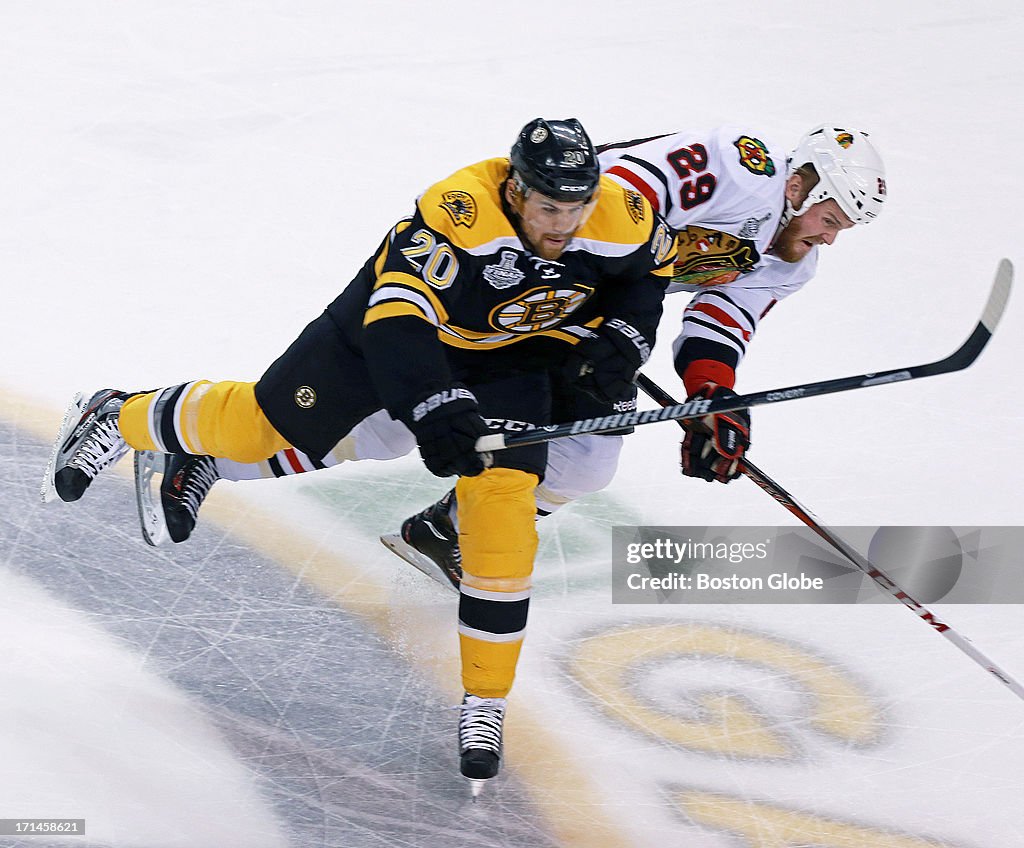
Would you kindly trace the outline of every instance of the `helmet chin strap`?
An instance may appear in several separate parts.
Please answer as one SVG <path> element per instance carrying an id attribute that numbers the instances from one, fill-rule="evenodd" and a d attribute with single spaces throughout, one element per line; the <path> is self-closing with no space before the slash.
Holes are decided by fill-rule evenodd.
<path id="1" fill-rule="evenodd" d="M 784 202 L 784 208 L 778 226 L 769 246 L 769 251 L 775 243 L 777 239 L 793 219 L 801 216 L 807 212 L 813 204 L 808 203 L 806 198 L 800 209 L 796 209 L 787 197 Z"/>

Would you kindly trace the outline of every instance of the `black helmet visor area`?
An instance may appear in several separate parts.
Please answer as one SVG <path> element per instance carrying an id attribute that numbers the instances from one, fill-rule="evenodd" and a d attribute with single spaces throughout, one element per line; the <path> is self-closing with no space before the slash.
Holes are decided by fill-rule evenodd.
<path id="1" fill-rule="evenodd" d="M 599 181 L 600 169 L 594 147 L 579 121 L 575 118 L 549 121 L 537 117 L 523 128 L 511 150 L 510 159 L 512 167 L 526 185 L 554 199 L 564 201 L 587 201 L 592 197 Z"/>

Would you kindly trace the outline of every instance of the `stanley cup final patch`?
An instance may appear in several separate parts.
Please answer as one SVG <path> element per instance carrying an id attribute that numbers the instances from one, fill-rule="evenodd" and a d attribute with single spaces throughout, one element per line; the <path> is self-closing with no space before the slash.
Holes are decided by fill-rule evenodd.
<path id="1" fill-rule="evenodd" d="M 515 266 L 517 255 L 514 251 L 502 250 L 500 256 L 499 263 L 485 266 L 482 275 L 487 283 L 496 289 L 505 289 L 519 284 L 525 277 L 525 273 Z"/>

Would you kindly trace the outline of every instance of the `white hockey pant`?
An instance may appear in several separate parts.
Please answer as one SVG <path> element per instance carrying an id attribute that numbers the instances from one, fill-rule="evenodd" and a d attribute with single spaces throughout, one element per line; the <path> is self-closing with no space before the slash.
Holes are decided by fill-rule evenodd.
<path id="1" fill-rule="evenodd" d="M 544 481 L 535 491 L 537 510 L 543 514 L 551 513 L 577 498 L 600 491 L 610 483 L 615 473 L 622 444 L 622 436 L 584 435 L 554 440 L 549 443 L 548 461 Z M 405 425 L 391 418 L 386 411 L 380 410 L 362 421 L 340 441 L 322 461 L 323 466 L 331 467 L 345 461 L 388 460 L 406 455 L 416 449 L 415 438 Z M 245 464 L 223 459 L 215 460 L 221 478 L 228 480 L 260 479 L 315 470 L 313 463 L 301 452 L 291 449 L 275 455 L 277 473 L 269 461 Z"/>

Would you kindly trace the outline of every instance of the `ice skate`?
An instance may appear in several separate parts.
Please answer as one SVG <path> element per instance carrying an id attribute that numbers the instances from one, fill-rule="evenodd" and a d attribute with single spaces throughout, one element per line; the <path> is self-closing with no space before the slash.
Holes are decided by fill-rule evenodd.
<path id="1" fill-rule="evenodd" d="M 103 389 L 95 393 L 86 402 L 82 393 L 76 394 L 67 409 L 45 473 L 41 489 L 41 497 L 44 502 L 50 502 L 58 497 L 67 503 L 78 500 L 99 473 L 116 463 L 129 449 L 118 428 L 118 414 L 128 395 L 117 390 Z"/>
<path id="2" fill-rule="evenodd" d="M 213 457 L 182 454 L 161 454 L 146 451 L 135 454 L 135 484 L 140 523 L 144 539 L 150 545 L 157 546 L 169 539 L 176 544 L 187 540 L 194 529 L 200 507 L 213 485 L 220 478 Z M 156 475 L 161 475 L 157 494 Z"/>
<path id="3" fill-rule="evenodd" d="M 444 497 L 421 512 L 404 521 L 400 533 L 381 536 L 381 540 L 384 545 L 425 574 L 447 588 L 458 591 L 462 577 L 461 558 L 457 534 L 448 513 L 455 493 L 452 489 Z"/>
<path id="4" fill-rule="evenodd" d="M 499 770 L 502 756 L 502 741 L 503 723 L 506 706 L 506 698 L 482 698 L 466 692 L 460 707 L 459 727 L 460 767 L 461 774 L 469 780 L 474 799 L 480 793 L 486 781 L 496 776 Z"/>

